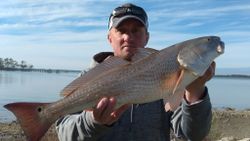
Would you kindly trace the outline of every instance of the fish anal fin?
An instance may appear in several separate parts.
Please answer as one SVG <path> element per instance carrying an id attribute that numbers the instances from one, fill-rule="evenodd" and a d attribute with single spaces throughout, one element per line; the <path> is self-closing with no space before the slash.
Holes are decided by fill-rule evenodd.
<path id="1" fill-rule="evenodd" d="M 96 66 L 85 73 L 83 74 L 79 77 L 74 80 L 63 89 L 60 94 L 62 96 L 68 96 L 70 95 L 80 87 L 84 85 L 88 82 L 95 79 L 96 78 L 104 73 L 113 69 L 121 67 L 122 66 L 131 63 L 119 57 L 114 56 L 110 56 L 101 63 L 96 65 Z"/>
<path id="2" fill-rule="evenodd" d="M 4 106 L 7 109 L 13 112 L 20 124 L 27 138 L 27 140 L 36 141 L 40 140 L 42 137 L 47 131 L 53 123 L 55 121 L 49 121 L 45 118 L 40 116 L 39 114 L 44 106 L 45 106 L 49 103 L 12 103 Z"/>

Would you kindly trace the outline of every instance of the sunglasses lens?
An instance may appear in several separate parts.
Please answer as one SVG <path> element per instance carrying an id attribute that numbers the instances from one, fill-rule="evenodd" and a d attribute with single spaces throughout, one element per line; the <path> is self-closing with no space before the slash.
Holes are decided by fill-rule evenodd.
<path id="1" fill-rule="evenodd" d="M 145 13 L 142 9 L 138 8 L 131 8 L 123 7 L 119 7 L 117 8 L 112 12 L 112 16 L 117 17 L 129 14 L 136 15 L 141 15 L 145 16 L 145 14 L 143 13 Z"/>

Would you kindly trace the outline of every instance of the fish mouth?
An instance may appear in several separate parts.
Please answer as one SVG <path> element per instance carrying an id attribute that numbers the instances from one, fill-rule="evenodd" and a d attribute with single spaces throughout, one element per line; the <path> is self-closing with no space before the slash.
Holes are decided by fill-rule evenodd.
<path id="1" fill-rule="evenodd" d="M 221 54 L 224 53 L 224 47 L 225 49 L 224 44 L 224 42 L 220 41 L 219 45 L 217 47 L 217 52 Z"/>

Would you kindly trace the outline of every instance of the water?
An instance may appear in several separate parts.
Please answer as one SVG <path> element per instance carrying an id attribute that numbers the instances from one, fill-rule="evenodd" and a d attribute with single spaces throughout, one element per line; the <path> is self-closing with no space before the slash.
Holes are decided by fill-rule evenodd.
<path id="1" fill-rule="evenodd" d="M 238 78 L 214 78 L 208 82 L 207 85 L 209 89 L 209 92 L 211 100 L 213 107 L 218 108 L 229 107 L 241 110 L 244 109 L 250 109 L 250 101 L 249 103 L 250 97 L 250 79 Z"/>
<path id="2" fill-rule="evenodd" d="M 3 106 L 4 105 L 8 103 L 15 102 L 49 102 L 57 100 L 60 98 L 59 94 L 62 89 L 75 78 L 76 78 L 78 74 L 76 73 L 56 73 L 34 72 L 29 72 L 9 71 L 0 71 L 0 121 L 9 121 L 15 119 L 13 114 L 6 110 Z"/>
<path id="3" fill-rule="evenodd" d="M 24 72 L 0 71 L 0 121 L 10 121 L 15 119 L 14 115 L 3 107 L 5 104 L 18 101 L 21 102 L 51 102 L 60 99 L 59 93 L 67 84 L 77 77 L 78 73 L 54 73 L 32 72 Z M 209 92 L 211 100 L 213 107 L 218 108 L 229 107 L 239 109 L 245 109 L 250 108 L 250 101 L 249 103 L 250 95 L 250 79 L 224 78 L 214 78 L 207 83 L 209 88 Z"/>

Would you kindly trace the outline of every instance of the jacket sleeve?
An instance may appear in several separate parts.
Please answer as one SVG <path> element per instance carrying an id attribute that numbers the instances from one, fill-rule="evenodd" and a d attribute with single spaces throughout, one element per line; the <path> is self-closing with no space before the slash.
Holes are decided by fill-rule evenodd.
<path id="1" fill-rule="evenodd" d="M 206 87 L 205 94 L 205 95 L 203 99 L 197 103 L 190 105 L 187 103 L 185 99 L 183 99 L 181 106 L 173 113 L 171 121 L 172 125 L 175 135 L 179 138 L 184 138 L 185 140 L 192 141 L 201 141 L 209 132 L 211 125 L 212 115 L 210 98 L 209 97 L 207 88 Z"/>
<path id="2" fill-rule="evenodd" d="M 57 119 L 56 125 L 56 129 L 58 137 L 60 141 L 75 141 L 79 140 L 86 141 L 91 141 L 95 140 L 101 135 L 109 129 L 111 128 L 106 126 L 100 125 L 95 123 L 91 112 L 87 111 L 83 111 L 82 113 L 79 113 L 65 116 L 58 120 Z"/>

